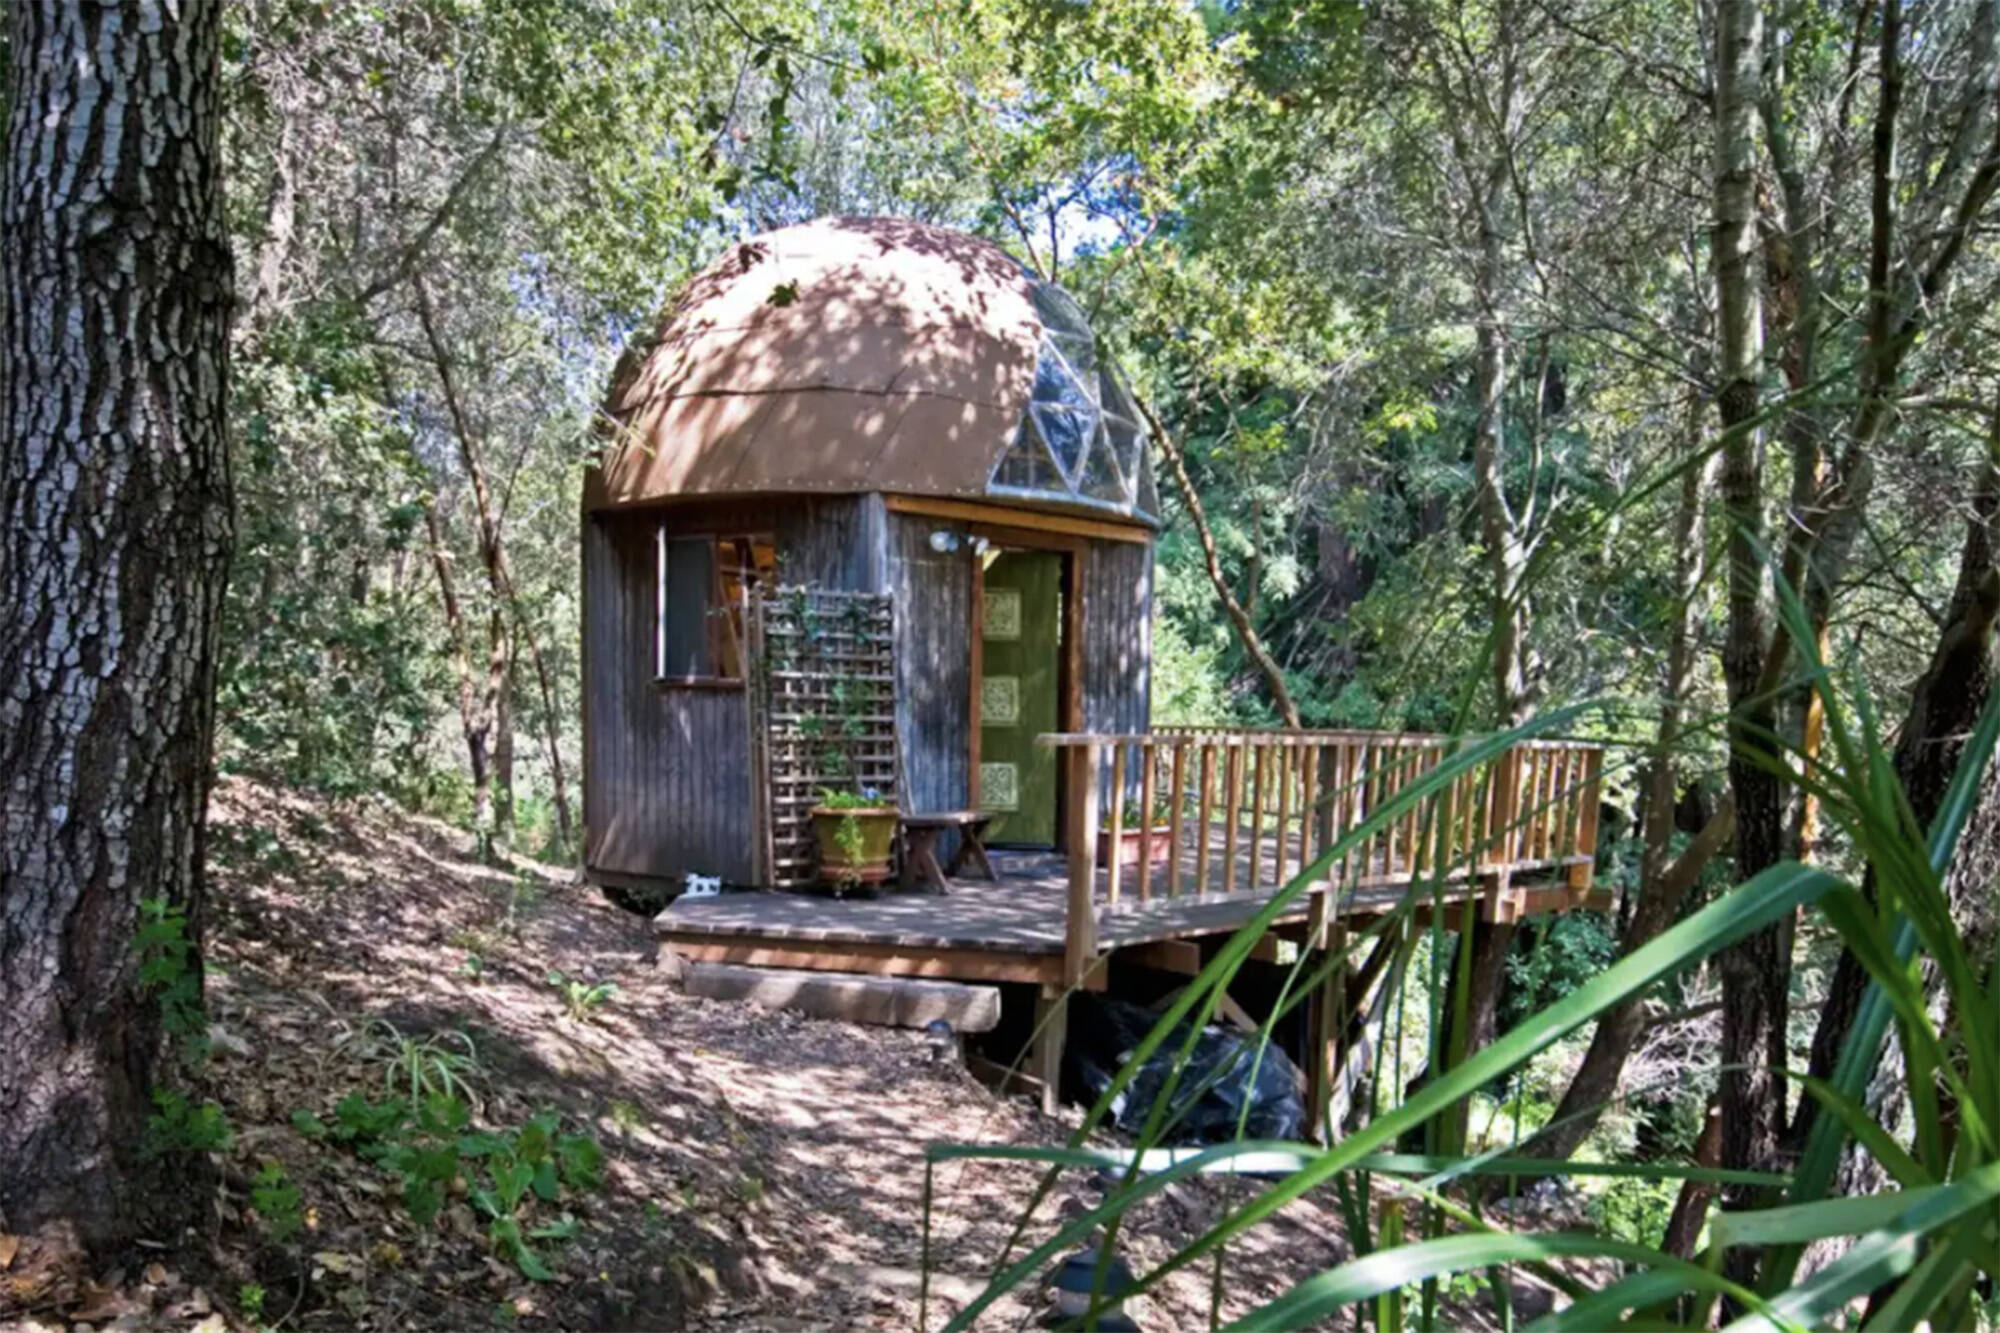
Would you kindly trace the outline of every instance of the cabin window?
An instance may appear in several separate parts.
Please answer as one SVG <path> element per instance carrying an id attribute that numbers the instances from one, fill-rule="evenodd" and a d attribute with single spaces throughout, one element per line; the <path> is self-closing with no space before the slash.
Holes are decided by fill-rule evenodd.
<path id="1" fill-rule="evenodd" d="M 769 534 L 673 536 L 662 525 L 657 534 L 657 605 L 654 649 L 656 677 L 666 683 L 700 684 L 740 681 L 743 676 L 743 608 L 752 590 L 775 573 L 775 547 Z"/>

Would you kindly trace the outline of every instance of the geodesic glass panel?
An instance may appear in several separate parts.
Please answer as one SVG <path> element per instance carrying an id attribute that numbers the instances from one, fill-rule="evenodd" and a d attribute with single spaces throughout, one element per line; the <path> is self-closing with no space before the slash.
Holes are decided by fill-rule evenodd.
<path id="1" fill-rule="evenodd" d="M 1012 445 L 991 474 L 989 489 L 1037 498 L 1058 499 L 1152 518 L 1159 508 L 1137 408 L 1111 364 L 1101 357 L 1082 311 L 1075 301 L 1053 284 L 1031 282 L 1034 307 L 1043 324 L 1032 399 Z"/>
<path id="2" fill-rule="evenodd" d="M 1031 409 L 1031 417 L 1050 453 L 1061 466 L 1065 477 L 1073 479 L 1077 476 L 1097 424 L 1095 411 L 1076 411 L 1057 404 L 1035 403 Z"/>
<path id="3" fill-rule="evenodd" d="M 1078 375 L 1064 356 L 1045 338 L 1039 355 L 1034 396 L 1035 405 L 1051 404 L 1088 416 L 1094 421 L 1098 405 L 1097 397 L 1087 389 L 1088 377 Z"/>
<path id="4" fill-rule="evenodd" d="M 1014 442 L 995 469 L 990 481 L 991 486 L 1023 491 L 1064 492 L 1069 489 L 1068 478 L 1049 453 L 1039 433 L 1025 420 L 1017 430 Z"/>
<path id="5" fill-rule="evenodd" d="M 1136 492 L 1128 482 L 1104 433 L 1101 429 L 1085 459 L 1082 474 L 1078 479 L 1078 492 L 1087 498 L 1121 505 L 1130 505 Z"/>

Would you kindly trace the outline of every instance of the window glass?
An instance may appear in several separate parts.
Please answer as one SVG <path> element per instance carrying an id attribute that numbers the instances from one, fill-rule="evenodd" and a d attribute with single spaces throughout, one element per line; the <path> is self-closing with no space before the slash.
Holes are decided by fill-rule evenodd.
<path id="1" fill-rule="evenodd" d="M 1031 282 L 1034 306 L 1042 324 L 1032 398 L 1012 446 L 995 465 L 988 482 L 996 490 L 1086 502 L 1149 515 L 1157 513 L 1158 501 L 1137 409 L 1126 386 L 1106 358 L 1101 358 L 1082 311 L 1068 295 L 1051 283 Z"/>
<path id="2" fill-rule="evenodd" d="M 663 679 L 740 679 L 742 675 L 742 605 L 752 589 L 775 573 L 775 548 L 769 536 L 669 537 L 662 527 L 658 541 L 656 675 Z"/>

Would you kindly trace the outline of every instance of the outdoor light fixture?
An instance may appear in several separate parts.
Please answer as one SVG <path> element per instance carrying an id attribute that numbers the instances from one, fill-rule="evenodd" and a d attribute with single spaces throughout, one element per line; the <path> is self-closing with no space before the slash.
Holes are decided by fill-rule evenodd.
<path id="1" fill-rule="evenodd" d="M 975 535 L 970 538 L 970 548 L 975 555 L 984 556 L 991 543 L 983 536 Z"/>
<path id="2" fill-rule="evenodd" d="M 1102 1239 L 1101 1232 L 1099 1237 L 1067 1258 L 1057 1270 L 1054 1279 L 1055 1318 L 1059 1321 L 1069 1321 L 1085 1314 L 1091 1307 Z M 1122 1309 L 1123 1298 L 1134 1286 L 1134 1276 L 1128 1265 L 1113 1250 L 1104 1277 L 1102 1294 L 1106 1302 L 1089 1325 L 1101 1333 L 1139 1333 L 1138 1326 Z"/>
<path id="3" fill-rule="evenodd" d="M 957 550 L 960 544 L 959 538 L 956 533 L 946 529 L 933 530 L 929 537 L 930 548 L 936 553 L 945 553 Z"/>

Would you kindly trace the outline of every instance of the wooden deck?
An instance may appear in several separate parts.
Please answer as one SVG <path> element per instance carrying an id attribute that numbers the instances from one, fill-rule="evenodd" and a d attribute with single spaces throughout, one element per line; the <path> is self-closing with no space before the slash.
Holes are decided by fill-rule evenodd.
<path id="1" fill-rule="evenodd" d="M 1065 829 L 1102 830 L 1104 852 L 1126 846 L 1128 855 L 1100 864 L 1100 838 L 1072 838 L 1063 853 L 994 851 L 998 881 L 956 878 L 949 894 L 894 889 L 877 898 L 837 899 L 819 892 L 754 891 L 676 900 L 654 919 L 663 953 L 685 962 L 975 983 L 1022 982 L 1038 987 L 1029 1077 L 1051 1109 L 1059 1082 L 1069 993 L 1106 987 L 1112 961 L 1122 958 L 1191 975 L 1206 955 L 1201 942 L 1240 930 L 1310 863 L 1326 870 L 1275 917 L 1273 933 L 1304 950 L 1334 950 L 1347 929 L 1406 907 L 1420 919 L 1446 908 L 1453 928 L 1469 918 L 1499 922 L 1585 904 L 1592 884 L 1601 751 L 1579 742 L 1524 742 L 1491 754 L 1420 796 L 1403 794 L 1455 751 L 1444 738 L 1297 732 L 1158 733 L 1042 737 L 1062 752 Z M 1307 1063 L 1316 1108 L 1324 1104 L 1337 973 L 1310 1000 Z M 1127 812 L 1155 812 L 1152 828 L 1132 829 Z"/>
<path id="2" fill-rule="evenodd" d="M 877 898 L 836 898 L 820 892 L 755 891 L 677 900 L 655 918 L 661 941 L 692 959 L 786 966 L 993 979 L 1045 980 L 1058 977 L 1067 935 L 1067 863 L 1059 854 L 996 850 L 992 855 L 1001 880 L 955 878 L 950 895 L 894 888 Z M 1136 867 L 1124 867 L 1126 894 L 1115 904 L 1108 900 L 1109 875 L 1097 869 L 1096 937 L 1100 952 L 1235 932 L 1265 906 L 1280 887 L 1167 895 L 1165 867 L 1156 867 L 1142 896 Z M 1332 896 L 1329 919 L 1345 922 L 1368 921 L 1392 911 L 1411 891 L 1406 876 L 1380 869 L 1347 892 L 1324 880 L 1316 882 L 1279 917 L 1280 923 L 1301 923 L 1313 913 L 1315 898 Z M 1567 858 L 1516 871 L 1541 871 L 1547 888 L 1524 884 L 1529 910 L 1566 903 L 1574 895 L 1567 871 L 1582 858 Z M 1422 903 L 1460 903 L 1487 890 L 1470 876 L 1461 875 L 1415 889 Z M 918 969 L 898 959 L 932 953 L 944 955 L 935 965 Z"/>

